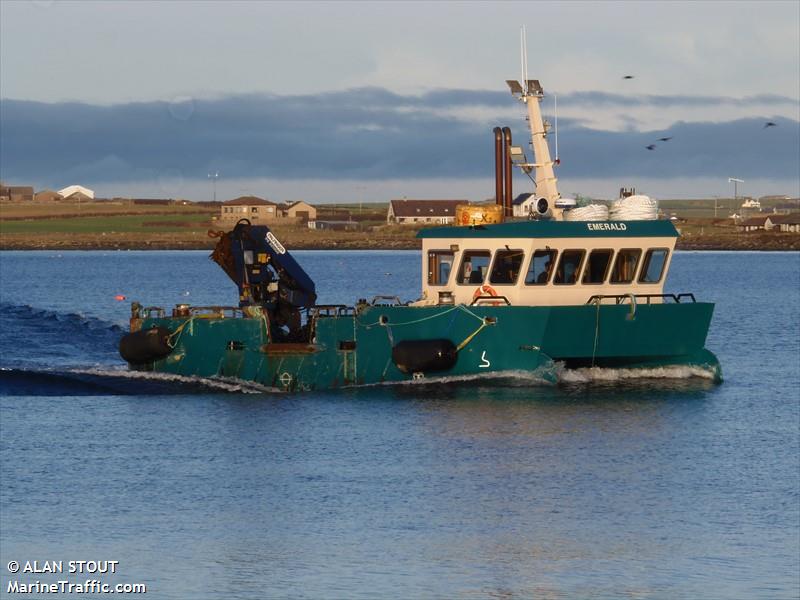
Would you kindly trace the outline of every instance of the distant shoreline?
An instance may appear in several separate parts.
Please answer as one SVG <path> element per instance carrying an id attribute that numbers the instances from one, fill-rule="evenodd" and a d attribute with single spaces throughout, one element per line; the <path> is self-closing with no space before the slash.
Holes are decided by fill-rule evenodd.
<path id="1" fill-rule="evenodd" d="M 75 240 L 65 239 L 57 241 L 51 240 L 21 239 L 14 240 L 0 239 L 0 251 L 61 250 L 200 250 L 212 251 L 214 245 L 205 241 L 185 240 L 159 240 L 151 241 L 129 240 Z M 704 236 L 695 235 L 690 238 L 679 238 L 675 249 L 697 251 L 800 251 L 800 236 L 793 234 L 785 235 L 770 233 L 756 233 L 722 238 L 714 235 Z M 295 242 L 286 245 L 291 250 L 420 250 L 421 244 L 417 239 L 401 240 L 392 240 L 389 244 L 382 240 L 361 240 L 349 239 L 322 243 L 302 242 Z"/>
<path id="2" fill-rule="evenodd" d="M 212 250 L 216 240 L 208 236 L 209 230 L 229 229 L 232 223 L 219 220 L 220 208 L 192 204 L 144 205 L 132 203 L 97 202 L 17 203 L 0 203 L 0 250 Z M 355 224 L 358 230 L 310 229 L 304 224 L 275 222 L 269 225 L 286 248 L 302 250 L 419 250 L 422 242 L 415 237 L 420 224 L 391 224 L 386 222 L 387 204 L 360 205 L 319 208 L 318 218 L 323 221 L 347 221 Z M 687 202 L 663 201 L 662 205 L 676 216 L 675 224 L 681 234 L 676 247 L 681 250 L 770 251 L 800 251 L 800 234 L 770 231 L 740 232 L 729 217 L 716 218 L 716 200 Z"/>

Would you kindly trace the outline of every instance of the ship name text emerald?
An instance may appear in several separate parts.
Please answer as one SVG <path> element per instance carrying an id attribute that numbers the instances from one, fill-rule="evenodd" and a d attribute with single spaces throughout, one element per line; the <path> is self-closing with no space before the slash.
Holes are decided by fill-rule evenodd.
<path id="1" fill-rule="evenodd" d="M 591 222 L 586 224 L 588 230 L 593 231 L 626 231 L 628 226 L 624 223 L 602 222 Z"/>

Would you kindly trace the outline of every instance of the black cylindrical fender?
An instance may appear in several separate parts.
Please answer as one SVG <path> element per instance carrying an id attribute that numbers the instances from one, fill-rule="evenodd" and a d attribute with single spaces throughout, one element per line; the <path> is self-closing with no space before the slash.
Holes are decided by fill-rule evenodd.
<path id="1" fill-rule="evenodd" d="M 424 373 L 449 370 L 455 365 L 457 358 L 457 348 L 449 339 L 433 339 L 429 340 L 409 340 L 400 342 L 392 348 L 392 360 L 400 371 L 407 374 L 420 372 Z"/>
<path id="2" fill-rule="evenodd" d="M 137 365 L 149 363 L 163 358 L 170 354 L 173 348 L 168 343 L 171 332 L 163 327 L 154 327 L 154 328 L 132 332 L 122 337 L 119 346 L 120 356 L 130 364 Z"/>

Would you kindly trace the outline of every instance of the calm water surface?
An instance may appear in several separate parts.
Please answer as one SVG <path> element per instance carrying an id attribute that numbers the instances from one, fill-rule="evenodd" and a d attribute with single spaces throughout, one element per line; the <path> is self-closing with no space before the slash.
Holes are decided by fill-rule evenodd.
<path id="1" fill-rule="evenodd" d="M 704 379 L 618 380 L 611 371 L 601 380 L 535 386 L 523 381 L 391 386 L 295 395 L 255 393 L 245 386 L 124 379 L 115 346 L 126 325 L 130 303 L 114 301 L 115 294 L 157 305 L 234 303 L 235 287 L 203 252 L 3 252 L 0 263 L 0 596 L 9 598 L 7 561 L 104 559 L 120 561 L 117 575 L 97 577 L 104 582 L 145 583 L 152 598 L 392 597 L 617 598 L 797 598 L 800 589 L 800 253 L 678 253 L 673 262 L 668 289 L 718 303 L 707 346 L 720 357 L 726 382 L 717 386 Z M 296 256 L 317 282 L 321 303 L 344 303 L 378 294 L 418 295 L 419 263 L 414 252 L 298 252 Z M 86 576 L 16 575 L 19 581 L 82 581 Z"/>

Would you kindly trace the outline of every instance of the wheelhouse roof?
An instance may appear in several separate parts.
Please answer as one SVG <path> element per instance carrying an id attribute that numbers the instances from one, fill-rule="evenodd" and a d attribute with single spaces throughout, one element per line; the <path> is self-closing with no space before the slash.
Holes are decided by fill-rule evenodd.
<path id="1" fill-rule="evenodd" d="M 417 238 L 451 238 L 456 239 L 479 238 L 535 238 L 626 237 L 678 237 L 679 233 L 671 222 L 666 220 L 617 221 L 541 221 L 527 220 L 485 225 L 436 227 L 423 229 L 417 233 Z"/>

